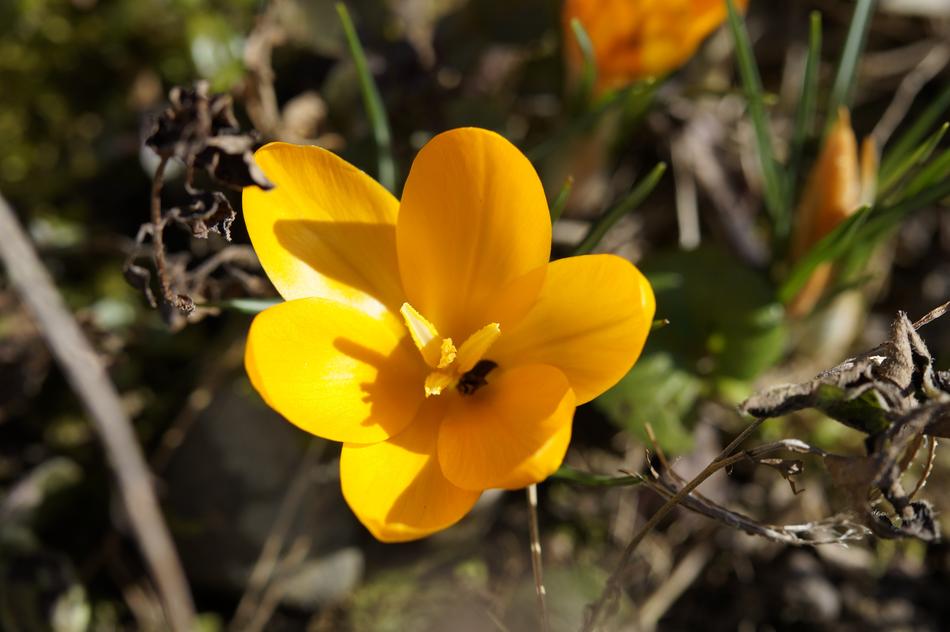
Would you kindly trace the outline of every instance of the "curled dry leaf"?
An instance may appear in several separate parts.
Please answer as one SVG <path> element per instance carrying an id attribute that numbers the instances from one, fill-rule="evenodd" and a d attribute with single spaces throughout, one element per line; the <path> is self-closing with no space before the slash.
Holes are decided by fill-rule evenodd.
<path id="1" fill-rule="evenodd" d="M 253 151 L 258 139 L 253 133 L 242 133 L 233 112 L 230 95 L 210 94 L 207 82 L 199 82 L 191 88 L 174 87 L 169 94 L 170 105 L 157 119 L 145 143 L 162 158 L 153 180 L 151 221 L 141 226 L 135 248 L 128 258 L 123 271 L 128 282 L 141 291 L 152 306 L 159 308 L 166 323 L 173 328 L 179 328 L 196 309 L 195 299 L 213 300 L 222 297 L 221 284 L 210 275 L 219 268 L 245 286 L 253 283 L 244 270 L 258 267 L 253 252 L 248 262 L 245 248 L 225 248 L 194 268 L 189 267 L 191 256 L 185 253 L 170 254 L 165 250 L 164 231 L 169 224 L 181 225 L 197 238 L 207 239 L 211 233 L 218 233 L 227 241 L 231 240 L 231 227 L 236 215 L 227 197 L 220 191 L 197 188 L 194 181 L 196 170 L 205 170 L 214 184 L 239 190 L 251 185 L 270 190 L 273 186 L 254 161 Z M 185 202 L 168 210 L 162 209 L 161 200 L 165 164 L 171 159 L 179 159 L 186 164 Z M 153 291 L 152 269 L 142 264 L 146 256 L 152 260 L 160 292 Z"/>
<path id="2" fill-rule="evenodd" d="M 914 537 L 926 541 L 939 539 L 939 529 L 929 502 L 913 499 L 923 481 L 910 494 L 903 489 L 901 479 L 916 457 L 925 437 L 950 437 L 950 374 L 936 370 L 934 360 L 916 328 L 947 312 L 945 304 L 913 324 L 902 311 L 892 324 L 889 339 L 874 349 L 850 359 L 802 384 L 778 386 L 748 399 L 740 408 L 743 412 L 762 418 L 775 417 L 806 408 L 818 409 L 837 421 L 867 433 L 867 457 L 822 456 L 837 489 L 843 493 L 851 509 L 864 515 L 866 524 L 881 538 Z M 890 515 L 881 508 L 880 498 L 886 500 L 894 511 Z"/>
<path id="3" fill-rule="evenodd" d="M 190 175 L 195 168 L 204 168 L 217 183 L 237 189 L 253 185 L 269 190 L 273 186 L 253 160 L 253 149 L 257 141 L 253 134 L 241 134 L 230 95 L 210 94 L 207 82 L 197 82 L 193 88 L 174 87 L 169 94 L 170 106 L 159 116 L 151 133 L 144 143 L 163 158 L 178 158 L 185 162 Z"/>

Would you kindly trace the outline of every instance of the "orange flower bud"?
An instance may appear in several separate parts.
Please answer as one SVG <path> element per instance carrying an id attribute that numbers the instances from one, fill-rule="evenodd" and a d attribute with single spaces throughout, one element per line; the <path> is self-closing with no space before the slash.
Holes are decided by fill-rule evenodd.
<path id="1" fill-rule="evenodd" d="M 807 180 L 805 189 L 796 212 L 796 220 L 792 240 L 791 255 L 793 260 L 799 260 L 820 240 L 861 207 L 872 203 L 875 195 L 878 159 L 877 147 L 872 138 L 866 138 L 862 144 L 859 161 L 857 142 L 851 124 L 848 110 L 842 107 Z M 806 284 L 788 307 L 790 315 L 801 316 L 810 312 L 826 288 L 832 276 L 831 264 L 823 264 L 816 269 Z"/>

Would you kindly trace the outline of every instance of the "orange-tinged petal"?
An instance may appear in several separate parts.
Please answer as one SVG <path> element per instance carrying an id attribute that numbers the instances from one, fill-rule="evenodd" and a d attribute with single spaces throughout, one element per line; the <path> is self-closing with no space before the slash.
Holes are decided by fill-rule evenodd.
<path id="1" fill-rule="evenodd" d="M 442 473 L 436 455 L 436 442 L 444 408 L 444 399 L 432 398 L 424 403 L 413 423 L 400 434 L 386 441 L 370 445 L 344 444 L 341 455 L 340 472 L 343 494 L 352 510 L 377 539 L 388 542 L 406 541 L 423 537 L 454 524 L 470 510 L 481 492 L 463 490 L 450 483 Z"/>
<path id="2" fill-rule="evenodd" d="M 321 297 L 351 304 L 371 313 L 381 313 L 380 303 L 396 313 L 403 299 L 396 260 L 395 229 L 398 201 L 380 185 L 365 174 L 330 152 L 319 147 L 272 143 L 255 152 L 255 160 L 275 186 L 270 192 L 249 186 L 243 193 L 244 215 L 253 246 L 267 274 L 284 299 Z"/>
<path id="3" fill-rule="evenodd" d="M 651 326 L 655 310 L 654 294 L 646 278 L 628 261 L 614 255 L 598 254 L 557 260 L 549 264 L 545 282 L 534 307 L 513 330 L 505 331 L 487 356 L 503 367 L 526 363 L 541 363 L 555 366 L 566 375 L 579 404 L 589 401 L 615 384 L 632 366 L 640 354 Z"/>
<path id="4" fill-rule="evenodd" d="M 804 255 L 812 246 L 851 214 L 858 209 L 861 198 L 861 188 L 857 141 L 851 125 L 849 111 L 842 107 L 833 126 L 830 130 L 820 153 L 808 177 L 801 201 L 796 211 L 792 250 L 792 259 L 797 259 Z"/>
<path id="5" fill-rule="evenodd" d="M 531 276 L 532 283 L 521 283 L 520 302 L 507 301 L 502 306 L 495 300 L 502 290 L 547 262 L 550 254 L 551 226 L 547 204 L 540 180 L 527 158 L 503 137 L 485 130 L 465 128 L 442 133 L 425 145 L 416 157 L 405 185 L 396 232 L 399 267 L 408 301 L 437 327 L 441 335 L 462 341 L 487 323 L 516 319 L 521 313 L 510 313 L 515 302 L 523 314 L 540 285 L 542 275 Z"/>
<path id="6" fill-rule="evenodd" d="M 570 27 L 571 20 L 575 18 L 582 23 L 591 40 L 597 65 L 599 90 L 609 89 L 650 76 L 661 76 L 676 69 L 688 60 L 707 36 L 722 24 L 727 16 L 725 0 L 566 0 L 563 9 L 563 22 L 568 66 L 574 74 L 578 74 L 582 63 L 582 55 Z M 745 9 L 748 0 L 735 0 L 736 7 L 741 11 Z"/>
<path id="7" fill-rule="evenodd" d="M 490 374 L 488 384 L 470 395 L 456 395 L 449 403 L 449 409 L 439 431 L 438 456 L 442 471 L 451 482 L 465 489 L 479 490 L 491 488 L 520 488 L 543 480 L 560 466 L 569 442 L 575 399 L 565 376 L 556 368 L 544 365 L 524 365 Z"/>
<path id="8" fill-rule="evenodd" d="M 819 241 L 862 206 L 872 204 L 876 195 L 877 163 L 877 145 L 870 137 L 862 143 L 859 160 L 858 145 L 851 123 L 849 111 L 842 106 L 809 175 L 801 200 L 796 210 L 791 252 L 792 260 L 799 260 Z M 792 317 L 800 317 L 812 311 L 833 278 L 835 269 L 829 264 L 823 264 L 814 271 L 803 288 L 786 307 Z"/>
<path id="9" fill-rule="evenodd" d="M 386 324 L 348 305 L 311 297 L 282 303 L 261 312 L 254 320 L 249 331 L 245 355 L 246 368 L 252 383 L 267 403 L 290 421 L 307 432 L 333 440 L 369 443 L 384 440 L 403 430 L 413 419 L 424 397 L 422 385 L 426 368 L 405 331 Z"/>

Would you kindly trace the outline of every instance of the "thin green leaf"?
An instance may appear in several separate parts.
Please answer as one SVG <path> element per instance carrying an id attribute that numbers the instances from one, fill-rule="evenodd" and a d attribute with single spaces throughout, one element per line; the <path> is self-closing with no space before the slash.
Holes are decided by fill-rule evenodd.
<path id="1" fill-rule="evenodd" d="M 889 178 L 892 171 L 921 143 L 924 138 L 938 123 L 950 106 L 950 86 L 947 86 L 921 114 L 916 117 L 912 126 L 886 151 L 881 163 L 880 172 L 880 178 Z"/>
<path id="2" fill-rule="evenodd" d="M 732 35 L 736 52 L 737 63 L 755 133 L 757 149 L 765 187 L 765 203 L 771 217 L 775 234 L 780 239 L 784 239 L 788 234 L 790 227 L 790 217 L 786 198 L 775 160 L 768 120 L 764 105 L 762 84 L 745 25 L 744 20 L 735 7 L 734 0 L 727 0 L 730 30 Z"/>
<path id="3" fill-rule="evenodd" d="M 665 318 L 661 319 L 657 319 L 653 321 L 651 327 L 650 331 L 652 332 L 657 331 L 666 327 L 670 324 L 670 320 Z"/>
<path id="4" fill-rule="evenodd" d="M 902 161 L 893 167 L 886 177 L 879 176 L 878 195 L 881 199 L 890 194 L 893 190 L 910 171 L 926 162 L 939 144 L 950 127 L 949 123 L 944 123 L 941 127 L 915 149 L 904 157 Z"/>
<path id="5" fill-rule="evenodd" d="M 576 99 L 577 105 L 582 108 L 588 104 L 595 87 L 598 75 L 597 62 L 592 42 L 586 30 L 578 18 L 572 18 L 570 24 L 571 29 L 582 55 L 583 63 L 581 78 Z"/>
<path id="6" fill-rule="evenodd" d="M 550 208 L 550 212 L 552 224 L 558 220 L 562 214 L 572 191 L 574 182 L 573 176 L 568 176 L 565 181 Z"/>
<path id="7" fill-rule="evenodd" d="M 240 299 L 231 299 L 209 302 L 199 305 L 200 307 L 217 308 L 229 310 L 247 314 L 256 314 L 284 301 L 278 298 L 268 299 L 238 298 Z"/>
<path id="8" fill-rule="evenodd" d="M 835 119 L 835 114 L 841 106 L 846 106 L 850 104 L 852 92 L 856 79 L 858 65 L 863 52 L 872 16 L 876 7 L 876 0 L 857 0 L 854 12 L 849 27 L 844 46 L 830 94 L 827 110 L 827 131 Z"/>
<path id="9" fill-rule="evenodd" d="M 877 208 L 868 220 L 866 224 L 859 232 L 859 241 L 866 244 L 874 243 L 892 232 L 907 216 L 922 209 L 929 208 L 950 196 L 950 180 L 944 180 L 933 185 L 912 196 L 907 197 L 895 203 Z"/>
<path id="10" fill-rule="evenodd" d="M 867 220 L 872 210 L 871 207 L 864 207 L 845 220 L 823 238 L 797 262 L 780 288 L 778 294 L 778 300 L 785 304 L 792 300 L 804 286 L 814 270 L 824 262 L 831 261 L 843 255 L 854 241 L 862 224 Z"/>
<path id="11" fill-rule="evenodd" d="M 634 188 L 631 192 L 609 210 L 592 226 L 583 240 L 575 249 L 574 255 L 586 254 L 590 252 L 596 247 L 607 232 L 621 217 L 635 209 L 645 200 L 658 184 L 667 169 L 666 163 L 660 162 Z"/>
<path id="12" fill-rule="evenodd" d="M 796 112 L 788 167 L 787 184 L 786 191 L 795 191 L 806 139 L 813 133 L 817 100 L 818 82 L 818 69 L 820 64 L 822 29 L 821 14 L 817 11 L 813 11 L 810 16 L 810 23 L 809 44 L 806 58 L 801 91 Z"/>
<path id="13" fill-rule="evenodd" d="M 946 149 L 934 159 L 921 169 L 908 183 L 904 190 L 904 197 L 913 196 L 927 188 L 936 184 L 940 181 L 950 177 L 950 149 Z"/>
<path id="14" fill-rule="evenodd" d="M 622 486 L 632 486 L 642 484 L 642 478 L 630 475 L 617 477 L 605 475 L 595 474 L 575 469 L 569 466 L 563 465 L 551 476 L 551 478 L 570 482 L 588 486 L 609 487 Z"/>
<path id="15" fill-rule="evenodd" d="M 392 152 L 391 134 L 385 108 L 374 79 L 369 69 L 364 50 L 356 33 L 350 14 L 343 3 L 337 3 L 336 7 L 356 69 L 364 102 L 371 125 L 377 149 L 378 181 L 389 190 L 395 193 L 397 177 L 395 163 Z"/>
<path id="16" fill-rule="evenodd" d="M 950 180 L 944 180 L 894 204 L 862 208 L 838 226 L 821 240 L 796 264 L 779 290 L 778 297 L 781 302 L 788 303 L 802 288 L 815 268 L 822 263 L 846 257 L 852 249 L 858 249 L 866 253 L 898 227 L 907 216 L 922 209 L 929 208 L 950 196 Z"/>

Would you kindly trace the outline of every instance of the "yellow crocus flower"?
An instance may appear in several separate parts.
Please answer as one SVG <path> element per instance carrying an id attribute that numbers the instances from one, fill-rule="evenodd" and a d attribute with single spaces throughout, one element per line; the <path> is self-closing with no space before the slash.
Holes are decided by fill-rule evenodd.
<path id="1" fill-rule="evenodd" d="M 571 19 L 578 19 L 587 31 L 592 43 L 598 71 L 598 91 L 619 87 L 637 80 L 649 77 L 660 77 L 680 67 L 691 57 L 706 37 L 721 25 L 728 15 L 725 0 L 565 0 L 562 13 L 568 65 L 574 73 L 578 72 L 583 63 L 582 54 L 570 28 Z M 735 0 L 736 7 L 743 11 L 749 0 Z"/>
<path id="2" fill-rule="evenodd" d="M 416 540 L 453 524 L 467 513 L 483 490 L 520 488 L 542 480 L 559 468 L 569 443 L 574 407 L 598 396 L 624 376 L 640 354 L 656 309 L 650 284 L 632 264 L 617 256 L 601 254 L 550 261 L 551 224 L 541 181 L 525 156 L 501 136 L 481 129 L 463 128 L 440 134 L 422 148 L 411 168 L 401 202 L 365 174 L 324 149 L 276 143 L 261 148 L 254 157 L 276 188 L 266 192 L 252 187 L 244 191 L 244 212 L 251 240 L 268 276 L 286 301 L 259 313 L 251 325 L 246 348 L 246 369 L 255 388 L 269 405 L 303 430 L 343 444 L 340 466 L 342 493 L 357 517 L 380 541 Z"/>

